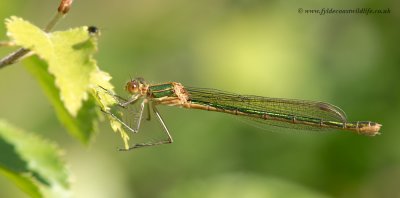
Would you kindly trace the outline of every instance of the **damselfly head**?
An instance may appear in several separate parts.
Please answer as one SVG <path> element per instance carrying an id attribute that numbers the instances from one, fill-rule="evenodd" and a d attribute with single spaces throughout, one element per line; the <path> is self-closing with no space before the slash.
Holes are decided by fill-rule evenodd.
<path id="1" fill-rule="evenodd" d="M 141 93 L 142 89 L 146 87 L 146 83 L 145 83 L 144 79 L 139 77 L 140 78 L 136 78 L 128 82 L 125 87 L 125 90 L 132 94 L 134 94 Z"/>

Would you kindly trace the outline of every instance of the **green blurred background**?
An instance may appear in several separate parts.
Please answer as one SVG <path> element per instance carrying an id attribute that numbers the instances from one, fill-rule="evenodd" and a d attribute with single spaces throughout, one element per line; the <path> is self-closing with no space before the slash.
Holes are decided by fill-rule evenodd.
<path id="1" fill-rule="evenodd" d="M 111 73 L 117 93 L 124 93 L 123 86 L 131 76 L 141 76 L 152 82 L 177 81 L 190 86 L 215 88 L 238 93 L 266 96 L 327 101 L 339 106 L 345 110 L 350 120 L 369 120 L 383 123 L 382 136 L 366 137 L 344 132 L 324 134 L 288 134 L 267 132 L 243 123 L 223 114 L 167 107 L 159 107 L 175 140 L 174 144 L 137 150 L 130 152 L 117 152 L 115 148 L 123 146 L 118 134 L 113 133 L 107 122 L 100 123 L 99 132 L 90 145 L 86 147 L 68 135 L 56 118 L 53 110 L 38 84 L 19 63 L 0 70 L 0 117 L 28 131 L 33 131 L 58 143 L 65 151 L 65 157 L 73 175 L 73 190 L 76 197 L 400 197 L 400 151 L 399 146 L 400 126 L 395 124 L 400 120 L 400 60 L 399 56 L 400 28 L 399 1 L 358 1 L 346 2 L 326 1 L 322 3 L 311 1 L 299 1 L 291 3 L 281 1 L 241 0 L 170 1 L 154 0 L 114 1 L 76 0 L 70 13 L 55 29 L 60 30 L 86 25 L 96 25 L 103 31 L 99 41 L 99 51 L 96 55 L 100 68 Z M 30 1 L 14 0 L 2 0 L 0 8 L 0 19 L 16 14 L 39 26 L 44 26 L 53 15 L 59 2 L 55 0 Z M 391 9 L 391 14 L 351 14 L 337 15 L 298 14 L 298 8 L 308 9 L 331 8 L 354 8 Z M 0 177 L 0 197 L 24 197 L 23 193 L 4 177 Z M 144 136 L 163 133 L 158 124 L 145 123 L 140 135 Z M 7 40 L 4 25 L 0 25 L 0 40 Z M 0 52 L 3 56 L 11 50 L 2 48 Z"/>

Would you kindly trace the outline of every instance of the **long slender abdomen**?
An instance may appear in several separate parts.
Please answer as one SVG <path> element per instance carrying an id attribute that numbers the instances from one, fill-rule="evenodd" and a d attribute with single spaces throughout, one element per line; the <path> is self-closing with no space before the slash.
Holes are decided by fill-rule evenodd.
<path id="1" fill-rule="evenodd" d="M 194 102 L 193 101 L 181 105 L 182 107 L 187 108 L 197 109 L 227 113 L 229 114 L 250 117 L 262 120 L 269 120 L 279 122 L 284 122 L 289 124 L 298 125 L 302 125 L 311 126 L 314 128 L 326 129 L 327 128 L 341 130 L 346 130 L 354 132 L 360 134 L 370 136 L 378 135 L 381 125 L 377 123 L 368 121 L 344 122 L 332 121 L 324 120 L 319 118 L 315 118 L 277 113 L 261 111 L 243 108 L 238 108 L 226 106 L 211 104 L 210 105 Z"/>

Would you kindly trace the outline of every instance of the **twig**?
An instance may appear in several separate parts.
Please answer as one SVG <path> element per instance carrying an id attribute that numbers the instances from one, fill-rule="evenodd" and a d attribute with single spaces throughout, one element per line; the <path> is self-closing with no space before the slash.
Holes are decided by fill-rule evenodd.
<path id="1" fill-rule="evenodd" d="M 65 14 L 61 12 L 57 12 L 55 16 L 52 19 L 47 25 L 44 29 L 45 32 L 50 32 L 52 28 L 56 27 L 55 26 L 59 21 L 59 20 L 63 18 Z"/>
<path id="2" fill-rule="evenodd" d="M 0 41 L 0 47 L 3 46 L 10 46 L 8 47 L 16 46 L 16 44 L 14 42 L 10 41 Z"/>
<path id="3" fill-rule="evenodd" d="M 10 65 L 14 63 L 20 59 L 22 57 L 27 54 L 30 50 L 25 48 L 21 48 L 16 51 L 11 53 L 5 57 L 1 60 L 0 61 L 0 69 L 8 65 Z"/>
<path id="4" fill-rule="evenodd" d="M 56 14 L 50 21 L 44 29 L 45 32 L 50 32 L 60 20 L 61 19 L 68 13 L 72 5 L 73 1 L 73 0 L 61 0 L 58 10 Z M 30 52 L 30 50 L 25 48 L 21 48 L 16 51 L 11 53 L 0 60 L 0 69 L 8 65 L 10 65 L 18 61 Z"/>

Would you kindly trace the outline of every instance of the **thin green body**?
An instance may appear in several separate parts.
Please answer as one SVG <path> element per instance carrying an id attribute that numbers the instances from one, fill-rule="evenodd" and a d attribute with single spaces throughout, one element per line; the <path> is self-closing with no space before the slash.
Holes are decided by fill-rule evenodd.
<path id="1" fill-rule="evenodd" d="M 153 85 L 147 84 L 143 78 L 131 79 L 124 88 L 132 95 L 128 100 L 116 95 L 102 87 L 103 90 L 117 101 L 117 105 L 125 112 L 118 115 L 128 115 L 133 112 L 128 107 L 141 100 L 140 107 L 137 116 L 125 116 L 122 118 L 106 109 L 102 111 L 107 114 L 122 125 L 124 128 L 136 133 L 139 131 L 143 113 L 146 105 L 148 112 L 148 120 L 150 120 L 150 113 L 152 110 L 167 135 L 167 139 L 162 140 L 136 144 L 124 149 L 124 151 L 142 147 L 173 143 L 173 139 L 158 110 L 157 105 L 179 106 L 184 108 L 220 112 L 239 116 L 249 119 L 265 126 L 270 126 L 290 129 L 309 130 L 336 129 L 347 130 L 365 135 L 373 136 L 379 133 L 381 125 L 375 122 L 365 121 L 348 122 L 344 111 L 337 107 L 328 103 L 312 101 L 288 99 L 263 97 L 250 95 L 241 95 L 213 89 L 185 87 L 180 83 L 174 82 Z"/>
<path id="2" fill-rule="evenodd" d="M 242 116 L 246 116 L 259 123 L 278 127 L 305 130 L 312 130 L 335 129 L 348 130 L 367 135 L 376 135 L 381 125 L 377 123 L 368 121 L 364 121 L 348 122 L 344 111 L 337 107 L 328 103 L 312 101 L 285 99 L 246 95 L 241 95 L 212 89 L 198 88 L 187 88 L 190 103 L 196 105 L 190 105 L 199 109 L 217 111 Z"/>
<path id="3" fill-rule="evenodd" d="M 352 130 L 356 130 L 361 127 L 371 125 L 377 124 L 372 122 L 367 121 L 349 122 L 341 122 L 325 120 L 318 118 L 307 117 L 278 113 L 263 111 L 256 110 L 252 109 L 240 108 L 232 106 L 227 106 L 219 104 L 215 104 L 201 101 L 192 100 L 191 103 L 207 106 L 215 107 L 218 111 L 223 112 L 227 111 L 236 112 L 235 114 L 243 113 L 242 115 L 253 117 L 261 119 L 268 120 L 283 121 L 287 123 L 298 124 L 312 125 L 318 128 L 331 128 Z"/>
<path id="4" fill-rule="evenodd" d="M 179 106 L 186 108 L 197 109 L 220 112 L 247 117 L 259 123 L 272 126 L 284 128 L 306 130 L 339 129 L 353 131 L 362 134 L 372 136 L 378 134 L 381 125 L 377 123 L 368 121 L 362 121 L 348 122 L 344 111 L 337 107 L 328 103 L 313 101 L 273 98 L 249 95 L 241 95 L 222 91 L 214 89 L 186 87 L 179 83 L 174 82 L 152 85 L 145 84 L 144 81 L 134 81 L 127 85 L 128 89 L 133 93 L 139 93 L 150 100 L 156 101 L 156 104 Z"/>

